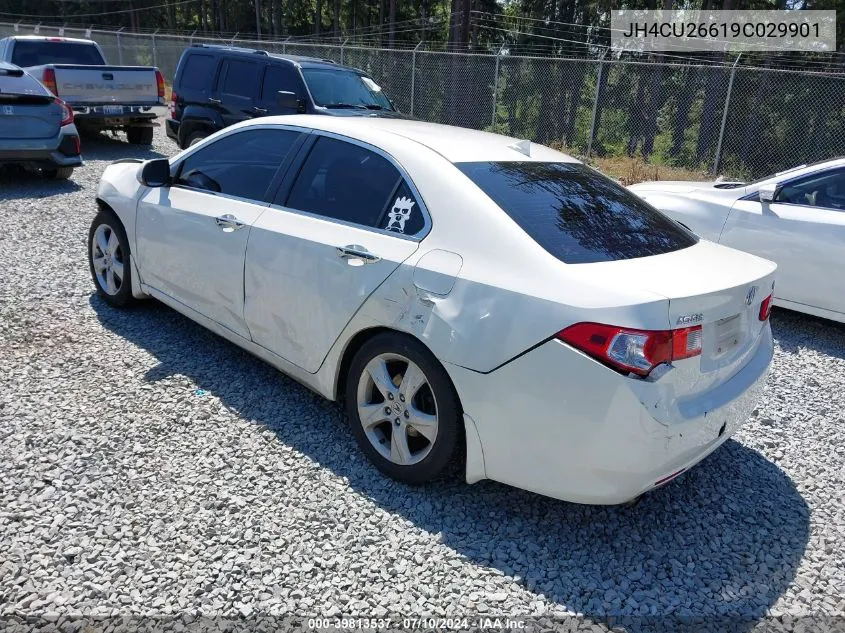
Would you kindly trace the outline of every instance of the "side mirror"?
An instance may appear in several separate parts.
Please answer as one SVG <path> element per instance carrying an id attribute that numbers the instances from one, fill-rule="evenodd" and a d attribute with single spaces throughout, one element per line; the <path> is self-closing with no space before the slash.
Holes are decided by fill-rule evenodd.
<path id="1" fill-rule="evenodd" d="M 170 184 L 170 165 L 168 159 L 156 159 L 146 161 L 141 165 L 137 173 L 137 178 L 140 183 L 149 187 L 162 187 Z"/>
<path id="2" fill-rule="evenodd" d="M 280 107 L 291 109 L 299 109 L 300 101 L 295 92 L 287 91 L 278 91 L 278 97 L 277 102 Z"/>
<path id="3" fill-rule="evenodd" d="M 759 195 L 759 198 L 761 202 L 769 203 L 773 202 L 777 194 L 778 190 L 778 183 L 768 183 L 763 185 L 762 185 L 758 191 Z"/>

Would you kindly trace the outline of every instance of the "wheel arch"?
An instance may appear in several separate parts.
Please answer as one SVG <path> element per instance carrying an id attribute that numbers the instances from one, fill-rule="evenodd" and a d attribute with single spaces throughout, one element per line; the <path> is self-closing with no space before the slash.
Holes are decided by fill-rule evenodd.
<path id="1" fill-rule="evenodd" d="M 393 333 L 408 337 L 420 343 L 432 356 L 443 369 L 455 393 L 461 414 L 463 414 L 463 406 L 460 398 L 460 394 L 449 372 L 438 357 L 423 340 L 411 333 L 403 330 L 384 326 L 372 326 L 359 331 L 349 338 L 345 345 L 336 368 L 332 390 L 332 394 L 335 400 L 341 399 L 345 391 L 349 368 L 355 355 L 367 341 L 382 333 Z"/>

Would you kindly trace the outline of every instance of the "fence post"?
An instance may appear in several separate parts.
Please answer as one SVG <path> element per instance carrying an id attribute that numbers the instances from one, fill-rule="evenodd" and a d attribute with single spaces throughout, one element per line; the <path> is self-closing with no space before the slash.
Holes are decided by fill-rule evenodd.
<path id="1" fill-rule="evenodd" d="M 496 125 L 497 103 L 498 81 L 500 57 L 505 45 L 504 41 L 500 46 L 496 53 L 494 72 L 494 78 L 492 98 L 492 108 L 491 127 Z"/>
<path id="2" fill-rule="evenodd" d="M 415 88 L 416 55 L 419 48 L 422 44 L 421 40 L 415 47 L 412 52 L 412 62 L 411 85 L 410 108 L 410 115 L 414 116 Z"/>
<path id="3" fill-rule="evenodd" d="M 286 54 L 286 45 L 289 39 L 290 41 L 291 37 L 292 36 L 288 36 L 282 43 L 282 50 L 283 54 Z"/>
<path id="4" fill-rule="evenodd" d="M 726 126 L 727 117 L 737 65 L 742 54 L 739 53 L 732 67 L 728 86 L 721 124 L 714 161 L 713 170 L 713 174 L 717 175 L 721 160 L 721 153 L 724 133 Z"/>
<path id="5" fill-rule="evenodd" d="M 117 44 L 118 54 L 118 59 L 119 65 L 123 65 L 123 55 L 121 41 L 121 36 L 120 38 L 121 31 L 123 31 L 125 27 L 121 27 L 116 33 Z"/>
<path id="6" fill-rule="evenodd" d="M 599 68 L 597 78 L 596 90 L 591 120 L 589 141 L 586 156 L 588 160 L 590 156 L 595 136 L 595 131 L 597 114 L 603 75 L 604 69 L 604 60 L 608 50 L 606 48 L 599 60 Z"/>
<path id="7" fill-rule="evenodd" d="M 192 33 L 189 38 L 189 46 L 193 46 L 193 41 L 195 33 L 197 32 L 196 29 L 192 32 Z"/>
<path id="8" fill-rule="evenodd" d="M 344 48 L 349 38 L 345 38 L 341 44 L 340 49 L 340 64 L 344 66 Z"/>
<path id="9" fill-rule="evenodd" d="M 152 35 L 152 48 L 153 66 L 158 67 L 157 58 L 156 32 L 160 29 L 156 29 Z"/>

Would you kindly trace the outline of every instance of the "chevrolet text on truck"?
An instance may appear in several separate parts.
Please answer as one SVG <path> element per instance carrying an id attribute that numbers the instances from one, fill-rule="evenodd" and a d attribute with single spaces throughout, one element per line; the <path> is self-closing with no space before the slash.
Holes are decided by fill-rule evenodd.
<path id="1" fill-rule="evenodd" d="M 143 66 L 113 66 L 107 64 L 101 48 L 91 40 L 56 37 L 26 36 L 15 36 L 0 39 L 0 61 L 6 61 L 21 67 L 38 79 L 53 93 L 72 108 L 76 124 L 82 131 L 125 130 L 129 142 L 136 144 L 152 144 L 155 115 L 151 107 L 164 103 L 164 79 L 158 68 Z"/>

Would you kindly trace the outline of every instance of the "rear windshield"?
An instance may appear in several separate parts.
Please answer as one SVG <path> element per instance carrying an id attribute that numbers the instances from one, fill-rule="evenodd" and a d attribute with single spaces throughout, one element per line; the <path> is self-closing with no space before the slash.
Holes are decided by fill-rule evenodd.
<path id="1" fill-rule="evenodd" d="M 99 51 L 94 45 L 85 43 L 44 41 L 45 40 L 16 40 L 13 45 L 12 63 L 22 67 L 28 67 L 52 64 L 97 65 L 104 65 L 105 63 Z"/>
<path id="2" fill-rule="evenodd" d="M 11 94 L 18 95 L 51 95 L 51 93 L 39 82 L 29 75 L 25 74 L 18 76 L 7 74 L 0 70 L 0 101 L 4 100 L 2 96 Z"/>
<path id="3" fill-rule="evenodd" d="M 527 233 L 547 251 L 565 263 L 591 263 L 635 258 L 668 253 L 694 245 L 698 241 L 694 235 L 610 179 L 583 165 L 575 163 L 509 162 L 468 162 L 455 165 L 493 200 Z"/>

